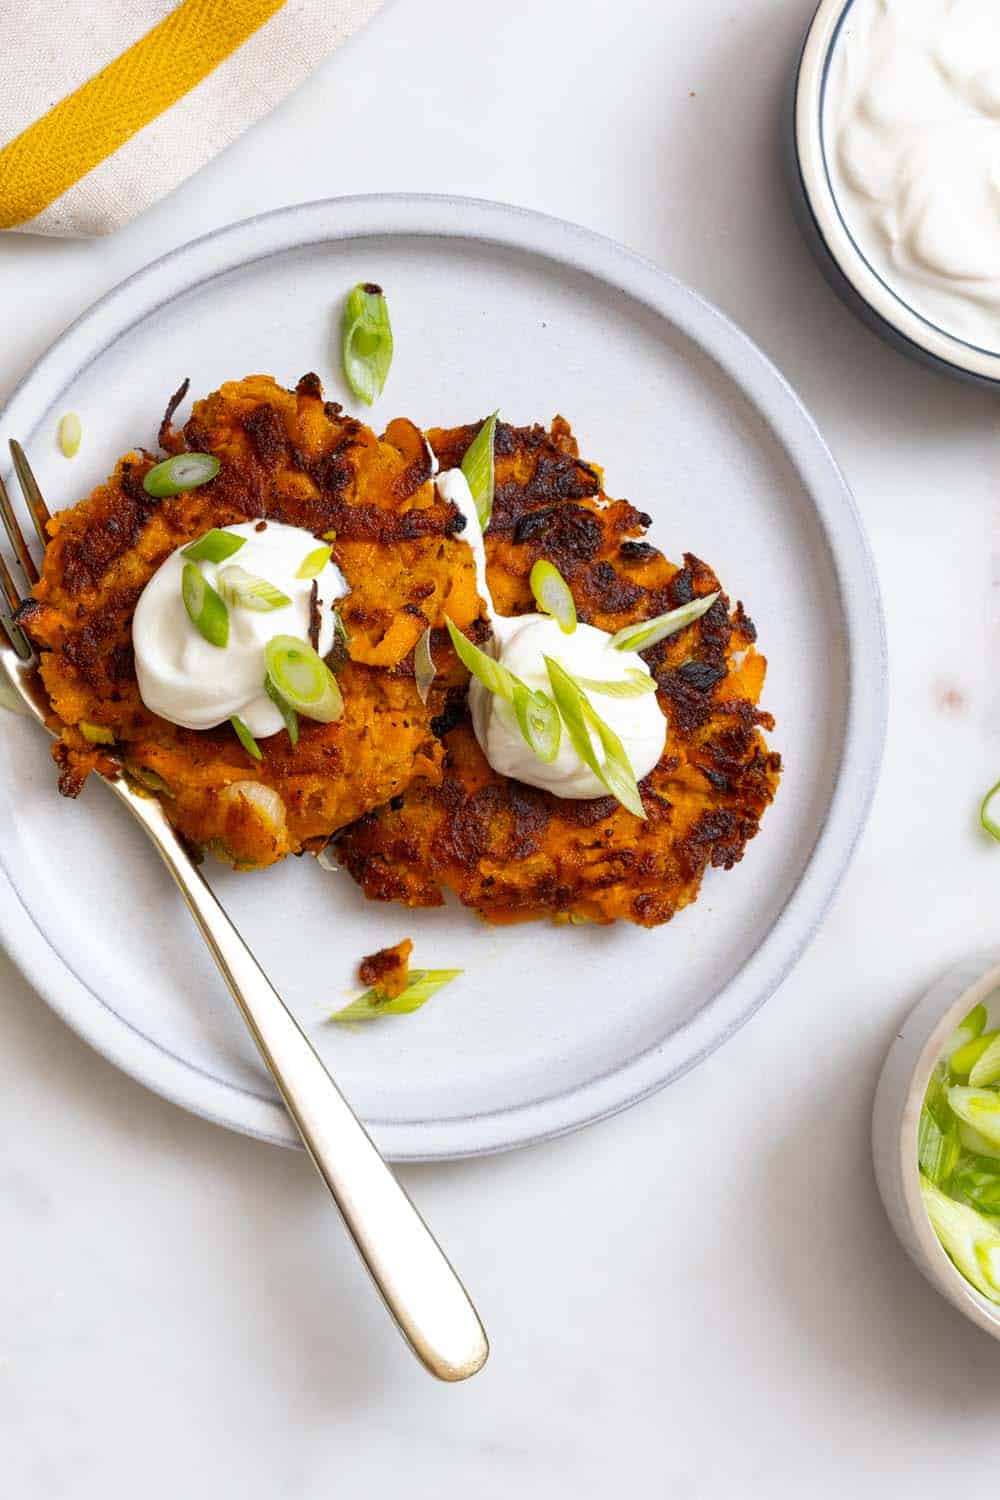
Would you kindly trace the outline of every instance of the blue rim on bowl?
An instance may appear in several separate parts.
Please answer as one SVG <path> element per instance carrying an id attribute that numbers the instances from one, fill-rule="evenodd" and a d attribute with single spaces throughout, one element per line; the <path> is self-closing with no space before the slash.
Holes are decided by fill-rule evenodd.
<path id="1" fill-rule="evenodd" d="M 831 183 L 824 134 L 824 101 L 834 50 L 855 0 L 821 0 L 807 31 L 789 92 L 783 131 L 786 161 L 798 223 L 828 281 L 847 306 L 891 346 L 924 364 L 959 379 L 993 387 L 1000 383 L 1000 356 L 949 334 L 916 312 L 885 283 L 860 250 L 845 223 Z"/>

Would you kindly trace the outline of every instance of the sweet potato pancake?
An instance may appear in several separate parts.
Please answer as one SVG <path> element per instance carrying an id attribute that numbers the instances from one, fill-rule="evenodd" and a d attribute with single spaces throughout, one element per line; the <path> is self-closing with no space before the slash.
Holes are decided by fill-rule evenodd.
<path id="1" fill-rule="evenodd" d="M 696 622 L 643 654 L 655 677 L 668 731 L 663 758 L 640 785 L 647 821 L 639 821 L 610 797 L 573 802 L 493 773 L 473 734 L 460 689 L 452 689 L 445 712 L 434 724 L 446 748 L 441 781 L 422 780 L 345 831 L 336 842 L 337 856 L 371 898 L 421 906 L 439 906 L 447 889 L 492 922 L 506 922 L 543 916 L 607 923 L 622 917 L 645 926 L 658 926 L 696 898 L 706 867 L 730 868 L 740 860 L 777 788 L 781 757 L 768 750 L 760 730 L 774 727 L 770 716 L 757 708 L 767 662 L 754 648 L 755 630 L 739 603 L 733 611 L 724 595 Z M 599 471 L 581 461 L 567 423 L 557 418 L 550 431 L 498 426 L 496 438 L 496 499 L 486 540 L 488 579 L 498 613 L 516 616 L 535 608 L 527 579 L 537 558 L 550 559 L 570 585 L 580 620 L 613 632 L 722 588 L 710 567 L 690 554 L 678 568 L 642 538 L 651 519 L 628 503 L 605 496 Z M 458 465 L 477 427 L 428 434 L 443 469 Z"/>
<path id="2" fill-rule="evenodd" d="M 118 756 L 161 798 L 170 819 L 188 840 L 242 867 L 262 866 L 326 840 L 331 833 L 418 782 L 437 783 L 443 751 L 430 726 L 443 701 L 445 678 L 426 708 L 413 683 L 412 648 L 428 624 L 441 625 L 446 612 L 467 629 L 481 611 L 468 547 L 457 538 L 465 520 L 430 484 L 430 458 L 422 436 L 408 420 L 393 421 L 382 438 L 323 399 L 319 379 L 310 374 L 290 393 L 264 375 L 229 384 L 196 405 L 182 434 L 171 426 L 177 393 L 160 430 L 160 443 L 168 452 L 199 451 L 218 455 L 222 469 L 212 483 L 160 501 L 145 494 L 142 478 L 157 460 L 146 452 L 129 453 L 91 497 L 53 517 L 40 583 L 18 617 L 40 652 L 41 670 L 61 735 L 56 747 L 63 792 L 75 796 L 89 771 Z M 349 659 L 337 669 L 346 709 L 340 721 L 326 725 L 303 720 L 296 749 L 283 731 L 262 741 L 260 764 L 245 753 L 228 724 L 207 732 L 181 729 L 150 712 L 138 697 L 131 638 L 132 615 L 143 587 L 171 553 L 209 529 L 257 519 L 281 521 L 333 539 L 333 556 L 352 590 L 340 608 L 349 635 Z"/>

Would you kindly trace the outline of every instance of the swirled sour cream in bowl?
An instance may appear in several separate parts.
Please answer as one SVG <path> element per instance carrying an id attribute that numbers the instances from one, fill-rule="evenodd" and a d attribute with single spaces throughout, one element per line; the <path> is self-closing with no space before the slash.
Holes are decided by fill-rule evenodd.
<path id="1" fill-rule="evenodd" d="M 950 373 L 994 383 L 1000 380 L 1000 32 L 994 0 L 823 0 L 809 29 L 795 81 L 792 140 L 794 164 L 792 182 L 803 229 L 831 283 L 855 311 L 890 343 Z"/>
<path id="2" fill-rule="evenodd" d="M 145 586 L 135 610 L 132 631 L 137 681 L 143 702 L 152 712 L 181 727 L 197 730 L 211 729 L 238 715 L 254 739 L 267 738 L 285 727 L 281 712 L 264 690 L 266 645 L 278 635 L 310 639 L 315 582 L 319 656 L 327 656 L 334 644 L 336 625 L 333 604 L 349 591 L 341 571 L 328 558 L 315 576 L 301 576 L 305 560 L 322 545 L 311 532 L 279 522 L 242 522 L 224 528 L 227 535 L 242 539 L 241 547 L 217 563 L 203 558 L 196 563 L 206 583 L 218 592 L 226 590 L 225 572 L 234 568 L 268 583 L 289 599 L 286 604 L 266 610 L 238 607 L 229 609 L 229 636 L 224 649 L 212 644 L 192 622 L 182 596 L 184 567 L 192 560 L 183 547 L 169 556 Z"/>

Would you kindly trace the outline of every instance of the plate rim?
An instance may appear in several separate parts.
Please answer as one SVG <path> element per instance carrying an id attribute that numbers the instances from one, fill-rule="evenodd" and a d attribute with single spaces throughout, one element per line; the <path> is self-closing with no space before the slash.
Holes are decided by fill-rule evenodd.
<path id="1" fill-rule="evenodd" d="M 475 198 L 403 193 L 337 196 L 279 208 L 218 228 L 167 252 L 124 279 L 84 311 L 29 368 L 0 411 L 0 436 L 30 441 L 44 416 L 82 371 L 139 323 L 175 298 L 228 272 L 318 243 L 389 236 L 461 239 L 535 255 L 609 284 L 677 328 L 725 373 L 767 427 L 801 482 L 825 539 L 839 591 L 847 648 L 848 681 L 843 748 L 826 816 L 801 876 L 766 934 L 728 982 L 693 1017 L 623 1064 L 540 1100 L 447 1119 L 365 1121 L 383 1152 L 394 1161 L 445 1160 L 489 1154 L 554 1138 L 627 1108 L 685 1074 L 727 1041 L 776 991 L 810 943 L 835 895 L 867 822 L 882 760 L 888 716 L 886 633 L 882 602 L 870 546 L 855 501 L 816 423 L 780 371 L 752 340 L 719 309 L 653 262 L 593 230 L 532 210 Z M 96 1051 L 144 1086 L 197 1115 L 262 1140 L 290 1147 L 301 1143 L 281 1103 L 216 1077 L 140 1032 L 81 980 L 35 925 L 0 861 L 0 942 L 40 997 Z"/>

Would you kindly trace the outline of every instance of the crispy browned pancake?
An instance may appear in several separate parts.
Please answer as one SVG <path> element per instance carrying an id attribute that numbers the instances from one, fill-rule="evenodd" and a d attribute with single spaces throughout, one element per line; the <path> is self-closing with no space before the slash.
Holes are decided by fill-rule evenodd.
<path id="1" fill-rule="evenodd" d="M 561 799 L 493 773 L 479 748 L 466 715 L 462 689 L 454 689 L 436 728 L 444 736 L 445 758 L 441 782 L 416 784 L 345 831 L 337 840 L 337 856 L 371 898 L 420 906 L 439 906 L 447 889 L 492 922 L 507 922 L 546 915 L 606 923 L 622 917 L 648 927 L 663 923 L 696 898 L 707 866 L 730 868 L 739 861 L 777 787 L 781 757 L 768 750 L 760 730 L 774 724 L 757 706 L 767 663 L 754 649 L 755 629 L 739 604 L 733 612 L 724 594 L 698 622 L 646 652 L 669 728 L 663 758 L 641 784 L 646 821 L 636 819 L 611 798 L 577 801 Z M 599 471 L 581 462 L 567 424 L 557 417 L 551 430 L 498 427 L 496 500 L 486 541 L 489 583 L 499 612 L 518 615 L 534 608 L 527 577 L 538 557 L 551 559 L 569 582 L 581 620 L 613 631 L 721 588 L 710 567 L 689 554 L 679 569 L 642 538 L 650 517 L 603 494 Z M 458 465 L 477 428 L 473 426 L 428 434 L 443 468 Z"/>
<path id="2" fill-rule="evenodd" d="M 73 796 L 109 752 L 95 747 L 79 729 L 82 722 L 114 735 L 113 754 L 121 756 L 161 798 L 173 823 L 191 842 L 245 867 L 264 866 L 329 834 L 417 782 L 436 783 L 443 751 L 429 724 L 444 702 L 445 679 L 426 708 L 413 685 L 412 650 L 427 624 L 440 625 L 446 612 L 468 629 L 481 611 L 468 547 L 456 538 L 465 521 L 430 485 L 430 459 L 420 432 L 405 419 L 391 423 L 383 439 L 324 399 L 317 376 L 305 376 L 293 393 L 282 389 L 268 376 L 255 376 L 227 385 L 195 406 L 182 436 L 166 417 L 160 435 L 165 449 L 215 452 L 223 462 L 218 478 L 201 488 L 158 502 L 144 492 L 142 478 L 156 460 L 144 452 L 130 453 L 91 497 L 53 517 L 41 580 L 19 618 L 41 652 L 41 670 L 62 735 L 56 749 L 63 791 Z M 260 765 L 249 758 L 227 725 L 207 733 L 180 729 L 146 710 L 138 695 L 131 644 L 131 616 L 144 585 L 171 552 L 208 529 L 255 518 L 272 518 L 324 536 L 335 530 L 334 555 L 352 590 L 341 610 L 350 634 L 350 659 L 338 672 L 346 708 L 342 720 L 327 726 L 304 721 L 295 751 L 284 732 L 264 740 Z"/>

